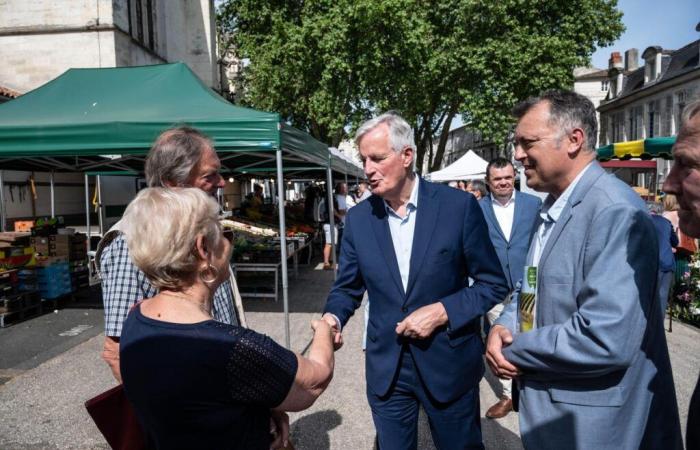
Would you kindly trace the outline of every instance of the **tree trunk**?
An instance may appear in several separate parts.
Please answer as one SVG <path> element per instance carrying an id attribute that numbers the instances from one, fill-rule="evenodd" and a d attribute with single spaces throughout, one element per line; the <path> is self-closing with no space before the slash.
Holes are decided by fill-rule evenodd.
<path id="1" fill-rule="evenodd" d="M 439 170 L 444 154 L 447 141 L 449 134 L 451 123 L 453 119 L 457 112 L 457 104 L 451 104 L 450 108 L 446 118 L 442 126 L 438 147 L 431 165 L 430 172 L 434 171 Z"/>

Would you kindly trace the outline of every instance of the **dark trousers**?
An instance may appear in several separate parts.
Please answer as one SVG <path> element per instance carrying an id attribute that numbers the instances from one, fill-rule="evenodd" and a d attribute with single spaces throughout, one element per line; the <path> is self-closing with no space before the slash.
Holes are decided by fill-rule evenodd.
<path id="1" fill-rule="evenodd" d="M 659 283 L 658 281 L 659 297 L 660 306 L 662 309 L 662 317 L 666 316 L 665 315 L 668 304 L 668 299 L 672 282 L 674 278 L 674 271 L 660 271 L 659 274 Z"/>
<path id="2" fill-rule="evenodd" d="M 417 446 L 417 430 L 419 405 L 422 405 L 428 417 L 435 446 L 440 450 L 484 449 L 480 425 L 479 390 L 475 387 L 459 398 L 449 403 L 440 403 L 433 399 L 425 388 L 410 351 L 405 347 L 401 356 L 397 377 L 388 394 L 382 397 L 377 396 L 368 389 L 367 394 L 377 432 L 378 443 L 381 450 L 415 450 Z"/>

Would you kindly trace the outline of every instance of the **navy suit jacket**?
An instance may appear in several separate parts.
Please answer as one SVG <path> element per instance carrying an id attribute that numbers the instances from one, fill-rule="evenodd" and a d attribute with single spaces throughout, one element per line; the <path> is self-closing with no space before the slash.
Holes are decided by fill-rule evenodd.
<path id="1" fill-rule="evenodd" d="M 397 368 L 402 347 L 408 345 L 427 389 L 437 401 L 446 402 L 456 399 L 477 385 L 483 374 L 482 343 L 479 334 L 479 318 L 508 294 L 507 284 L 488 234 L 488 229 L 481 210 L 473 196 L 449 187 L 419 180 L 418 204 L 408 283 L 404 291 L 390 233 L 384 199 L 373 196 L 349 210 L 340 252 L 338 276 L 330 292 L 324 312 L 335 314 L 343 326 L 359 306 L 366 289 L 371 300 L 367 330 L 366 373 L 368 388 L 381 397 L 389 391 Z M 449 321 L 447 325 L 440 327 L 427 339 L 418 340 L 399 337 L 395 331 L 396 325 L 415 310 L 439 301 L 445 306 Z M 474 279 L 474 284 L 468 288 L 468 277 Z"/>
<path id="2" fill-rule="evenodd" d="M 484 197 L 479 202 L 489 227 L 489 234 L 508 282 L 510 288 L 513 289 L 522 277 L 531 238 L 542 202 L 538 197 L 515 190 L 515 200 L 513 221 L 510 236 L 506 239 L 495 215 L 491 196 Z"/>

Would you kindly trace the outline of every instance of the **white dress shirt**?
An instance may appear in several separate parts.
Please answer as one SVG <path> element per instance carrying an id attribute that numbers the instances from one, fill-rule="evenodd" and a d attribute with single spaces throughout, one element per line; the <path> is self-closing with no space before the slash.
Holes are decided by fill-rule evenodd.
<path id="1" fill-rule="evenodd" d="M 406 216 L 401 218 L 385 200 L 385 205 L 388 216 L 388 221 L 393 245 L 400 273 L 403 286 L 405 292 L 407 288 L 410 268 L 410 263 L 416 220 L 418 198 L 419 176 L 414 176 L 414 184 L 406 208 Z"/>
<path id="2" fill-rule="evenodd" d="M 514 218 L 515 202 L 515 191 L 514 189 L 509 200 L 503 206 L 491 193 L 491 198 L 494 214 L 506 240 L 508 242 L 512 231 L 512 227 Z"/>

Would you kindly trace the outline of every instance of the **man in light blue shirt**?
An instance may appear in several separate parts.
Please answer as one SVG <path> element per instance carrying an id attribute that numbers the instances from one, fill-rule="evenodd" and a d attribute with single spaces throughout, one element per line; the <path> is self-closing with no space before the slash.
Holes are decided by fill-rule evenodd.
<path id="1" fill-rule="evenodd" d="M 519 395 L 521 438 L 526 449 L 682 449 L 678 411 L 657 288 L 658 254 L 656 231 L 645 205 L 631 188 L 605 170 L 597 163 L 595 150 L 597 131 L 596 110 L 588 98 L 569 91 L 549 91 L 516 106 L 515 158 L 523 164 L 529 188 L 548 193 L 528 257 L 527 286 L 504 311 L 489 333 L 486 358 L 494 373 L 503 378 L 516 378 Z"/>
<path id="2" fill-rule="evenodd" d="M 419 405 L 423 407 L 430 421 L 432 434 L 437 447 L 447 449 L 484 449 L 481 436 L 478 385 L 483 373 L 482 343 L 480 337 L 480 317 L 508 294 L 506 280 L 488 234 L 488 229 L 480 207 L 472 195 L 420 179 L 412 169 L 416 147 L 410 125 L 395 113 L 387 113 L 362 125 L 357 133 L 356 141 L 373 194 L 368 200 L 359 203 L 348 212 L 337 277 L 329 295 L 323 316 L 336 330 L 337 346 L 341 343 L 340 331 L 368 291 L 370 312 L 367 327 L 366 370 L 367 396 L 372 412 L 380 448 L 384 450 L 416 449 Z"/>

